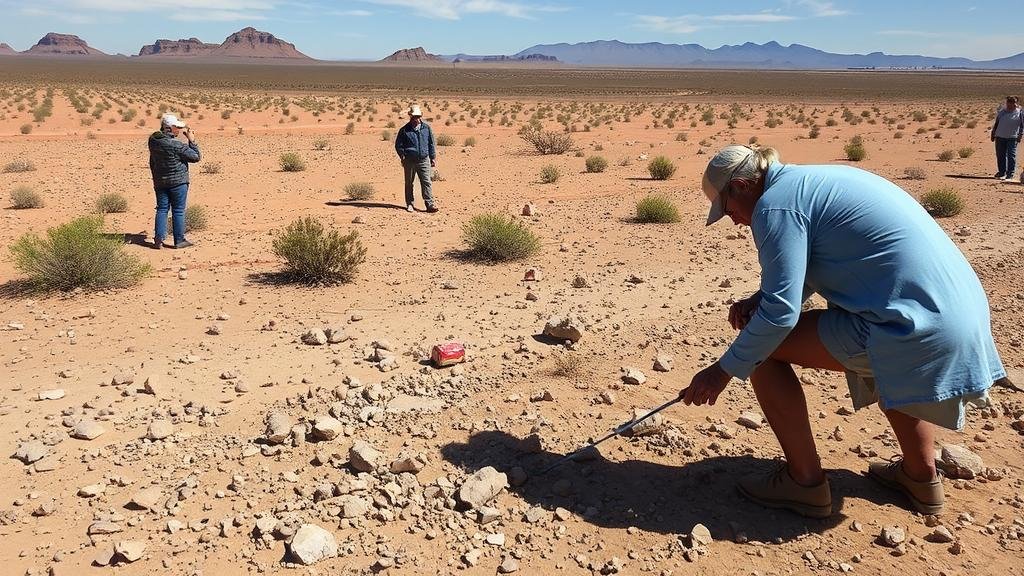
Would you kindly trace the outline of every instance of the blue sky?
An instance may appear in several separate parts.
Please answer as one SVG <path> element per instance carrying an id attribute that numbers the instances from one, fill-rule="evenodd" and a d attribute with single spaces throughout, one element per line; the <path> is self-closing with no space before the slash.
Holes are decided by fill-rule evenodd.
<path id="1" fill-rule="evenodd" d="M 48 31 L 75 33 L 103 52 L 133 54 L 156 38 L 179 38 L 195 36 L 207 42 L 221 42 L 229 33 L 250 25 L 288 40 L 310 56 L 326 59 L 379 59 L 400 48 L 422 46 L 432 53 L 510 54 L 536 44 L 611 39 L 633 42 L 699 43 L 707 47 L 774 40 L 783 44 L 798 43 L 838 53 L 888 52 L 990 59 L 1024 52 L 1021 10 L 1005 2 L 870 0 L 679 1 L 541 0 L 203 0 L 0 0 L 0 41 L 24 51 Z"/>

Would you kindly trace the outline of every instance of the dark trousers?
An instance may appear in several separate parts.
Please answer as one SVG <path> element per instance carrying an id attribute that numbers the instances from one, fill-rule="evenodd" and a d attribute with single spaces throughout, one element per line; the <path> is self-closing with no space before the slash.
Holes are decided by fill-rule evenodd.
<path id="1" fill-rule="evenodd" d="M 997 138 L 995 140 L 995 145 L 997 160 L 997 165 L 998 173 L 1007 177 L 1013 177 L 1016 169 L 1016 160 L 1017 140 L 1014 138 Z"/>
<path id="2" fill-rule="evenodd" d="M 432 171 L 432 167 L 429 158 L 420 159 L 412 158 L 405 158 L 402 162 L 404 173 L 404 186 L 406 205 L 412 205 L 414 202 L 414 195 L 413 188 L 414 178 L 418 177 L 420 181 L 421 192 L 425 205 L 429 208 L 434 206 L 434 199 L 432 195 L 432 185 L 431 181 Z"/>

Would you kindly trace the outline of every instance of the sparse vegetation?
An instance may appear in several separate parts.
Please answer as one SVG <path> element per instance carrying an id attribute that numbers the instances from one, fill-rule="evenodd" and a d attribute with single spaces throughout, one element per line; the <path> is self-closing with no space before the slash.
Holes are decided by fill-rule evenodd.
<path id="1" fill-rule="evenodd" d="M 559 168 L 552 164 L 548 164 L 541 169 L 540 176 L 540 182 L 547 184 L 557 182 L 561 176 L 561 172 Z"/>
<path id="2" fill-rule="evenodd" d="M 844 152 L 848 161 L 858 162 L 864 160 L 867 156 L 867 152 L 860 136 L 854 136 L 844 147 Z"/>
<path id="3" fill-rule="evenodd" d="M 390 141 L 392 137 L 391 131 L 387 130 L 383 130 L 381 133 L 381 140 L 384 141 Z"/>
<path id="4" fill-rule="evenodd" d="M 305 163 L 299 154 L 291 152 L 281 154 L 279 161 L 282 172 L 298 172 L 303 171 L 307 168 Z"/>
<path id="5" fill-rule="evenodd" d="M 557 377 L 564 378 L 576 382 L 584 380 L 592 372 L 582 353 L 566 351 L 556 353 L 552 355 L 552 359 L 553 365 L 551 369 L 551 374 Z"/>
<path id="6" fill-rule="evenodd" d="M 666 180 L 672 177 L 676 170 L 675 166 L 671 160 L 664 156 L 657 156 L 650 161 L 648 165 L 648 171 L 652 179 L 659 180 Z"/>
<path id="7" fill-rule="evenodd" d="M 10 194 L 11 202 L 11 207 L 15 209 L 30 209 L 43 207 L 44 202 L 41 194 L 30 186 L 22 185 L 14 188 Z"/>
<path id="8" fill-rule="evenodd" d="M 127 198 L 119 193 L 114 192 L 102 194 L 95 203 L 96 212 L 100 214 L 119 213 L 127 212 L 129 204 Z"/>
<path id="9" fill-rule="evenodd" d="M 30 134 L 32 132 L 33 128 L 32 124 L 28 123 L 21 125 L 19 130 L 21 134 L 26 135 Z"/>
<path id="10" fill-rule="evenodd" d="M 909 179 L 916 180 L 923 180 L 927 178 L 927 173 L 925 169 L 920 167 L 908 167 L 904 169 L 904 176 Z"/>
<path id="11" fill-rule="evenodd" d="M 205 162 L 200 166 L 200 172 L 207 174 L 217 174 L 221 173 L 222 169 L 222 164 L 219 162 L 213 161 L 215 162 Z"/>
<path id="12" fill-rule="evenodd" d="M 470 136 L 470 137 L 465 138 L 463 144 L 464 147 L 475 147 L 477 143 L 477 141 L 475 137 Z"/>
<path id="13" fill-rule="evenodd" d="M 329 149 L 330 143 L 327 139 L 320 138 L 314 141 L 313 144 L 313 148 L 320 151 Z"/>
<path id="14" fill-rule="evenodd" d="M 587 173 L 599 173 L 604 171 L 608 165 L 608 161 L 602 156 L 595 155 L 587 158 L 585 162 Z"/>
<path id="15" fill-rule="evenodd" d="M 926 210 L 935 217 L 952 217 L 961 213 L 965 207 L 966 203 L 962 196 L 954 189 L 949 187 L 930 190 L 921 197 L 921 203 Z"/>
<path id="16" fill-rule="evenodd" d="M 575 144 L 570 134 L 541 130 L 528 125 L 525 129 L 520 131 L 521 138 L 532 146 L 538 152 L 543 155 L 562 154 L 572 149 Z"/>
<path id="17" fill-rule="evenodd" d="M 958 150 L 958 154 L 960 158 L 965 159 L 970 157 L 975 153 L 975 149 L 971 147 L 963 147 Z"/>
<path id="18" fill-rule="evenodd" d="M 956 153 L 952 150 L 944 150 L 937 155 L 938 160 L 944 162 L 948 162 L 952 160 L 956 157 Z"/>
<path id="19" fill-rule="evenodd" d="M 680 221 L 681 217 L 678 209 L 673 201 L 665 195 L 653 194 L 645 197 L 639 201 L 636 206 L 636 221 L 642 223 L 674 223 Z"/>
<path id="20" fill-rule="evenodd" d="M 104 289 L 131 286 L 150 273 L 150 267 L 137 258 L 125 252 L 123 242 L 103 234 L 101 230 L 103 221 L 102 216 L 86 216 L 48 230 L 45 239 L 31 233 L 25 234 L 10 247 L 16 268 L 27 276 L 30 284 L 42 290 Z"/>
<path id="21" fill-rule="evenodd" d="M 437 136 L 436 137 L 436 145 L 439 146 L 446 147 L 455 145 L 455 139 L 453 136 L 446 134 L 442 134 Z"/>
<path id="22" fill-rule="evenodd" d="M 469 253 L 479 259 L 494 262 L 499 262 L 523 259 L 531 256 L 539 252 L 541 245 L 539 238 L 523 223 L 506 215 L 494 213 L 484 213 L 473 217 L 462 229 L 463 241 L 469 246 Z"/>
<path id="23" fill-rule="evenodd" d="M 344 188 L 344 192 L 347 200 L 354 201 L 363 201 L 372 199 L 375 195 L 376 191 L 372 183 L 366 182 L 354 182 L 347 184 Z"/>
<path id="24" fill-rule="evenodd" d="M 317 218 L 305 217 L 294 221 L 273 239 L 273 252 L 285 261 L 286 276 L 294 281 L 312 285 L 318 284 L 326 285 L 353 281 L 359 266 L 365 261 L 366 250 L 360 241 L 357 231 L 353 231 L 345 235 L 333 228 L 327 229 Z"/>
<path id="25" fill-rule="evenodd" d="M 208 212 L 206 206 L 195 204 L 193 205 L 188 205 L 185 211 L 185 222 L 186 232 L 198 231 L 202 231 L 208 228 L 209 222 Z"/>
<path id="26" fill-rule="evenodd" d="M 355 128 L 356 126 L 354 122 L 349 122 L 346 126 L 344 130 L 344 134 L 347 135 L 351 135 L 355 133 Z"/>
<path id="27" fill-rule="evenodd" d="M 6 173 L 18 173 L 34 171 L 36 170 L 36 166 L 32 161 L 26 160 L 16 160 L 8 162 L 4 167 L 2 172 Z"/>

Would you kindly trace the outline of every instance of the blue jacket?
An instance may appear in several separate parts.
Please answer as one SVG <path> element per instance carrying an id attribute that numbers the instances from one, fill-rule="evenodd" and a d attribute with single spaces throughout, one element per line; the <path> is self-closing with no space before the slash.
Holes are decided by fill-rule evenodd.
<path id="1" fill-rule="evenodd" d="M 395 149 L 400 158 L 404 159 L 409 158 L 419 160 L 429 159 L 434 160 L 436 156 L 435 141 L 429 124 L 421 121 L 416 129 L 408 123 L 399 130 L 395 140 Z"/>
<path id="2" fill-rule="evenodd" d="M 198 147 L 194 142 L 186 144 L 169 133 L 159 131 L 154 133 L 149 137 L 148 144 L 150 155 L 149 163 L 155 188 L 170 188 L 189 182 L 188 163 L 198 162 L 200 158 L 200 152 Z"/>
<path id="3" fill-rule="evenodd" d="M 881 404 L 887 409 L 916 403 L 940 401 L 985 390 L 1006 374 L 992 339 L 988 298 L 970 264 L 945 232 L 912 196 L 882 177 L 849 166 L 799 166 L 774 163 L 766 171 L 764 193 L 755 206 L 751 228 L 762 270 L 759 308 L 720 361 L 724 371 L 743 380 L 773 352 L 797 323 L 804 299 L 817 292 L 831 304 L 863 318 L 868 323 L 867 350 Z"/>

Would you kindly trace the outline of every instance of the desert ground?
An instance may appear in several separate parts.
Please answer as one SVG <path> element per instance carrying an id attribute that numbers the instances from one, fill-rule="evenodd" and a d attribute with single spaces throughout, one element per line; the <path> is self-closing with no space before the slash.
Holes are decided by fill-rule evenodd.
<path id="1" fill-rule="evenodd" d="M 128 75 L 123 67 L 34 72 L 5 66 L 0 72 L 0 163 L 31 162 L 33 170 L 1 173 L 0 256 L 0 451 L 11 457 L 0 460 L 0 565 L 4 574 L 555 574 L 1024 574 L 1024 395 L 993 387 L 991 408 L 970 411 L 963 432 L 940 431 L 941 445 L 962 445 L 984 461 L 978 471 L 944 479 L 948 511 L 936 519 L 913 513 L 904 499 L 863 477 L 868 461 L 898 454 L 895 439 L 876 407 L 853 413 L 843 375 L 801 370 L 818 446 L 832 483 L 836 511 L 829 520 L 813 520 L 747 503 L 734 492 L 737 478 L 769 469 L 782 455 L 748 384 L 733 380 L 715 407 L 672 407 L 648 436 L 610 439 L 596 457 L 539 473 L 556 459 L 679 393 L 694 372 L 717 359 L 734 337 L 725 317 L 730 303 L 758 290 L 759 268 L 749 231 L 726 222 L 707 228 L 699 177 L 710 155 L 725 144 L 754 142 L 779 148 L 785 163 L 852 163 L 843 148 L 858 135 L 868 155 L 856 165 L 890 178 L 914 196 L 951 187 L 967 201 L 962 214 L 938 220 L 972 263 L 989 295 L 996 344 L 1011 375 L 1024 368 L 1024 187 L 992 179 L 991 118 L 1012 79 L 995 75 L 758 73 L 750 83 L 732 72 L 596 71 L 322 69 L 323 80 L 305 83 L 244 67 L 196 72 L 194 86 L 151 72 Z M 105 216 L 104 231 L 125 236 L 128 251 L 152 265 L 153 273 L 135 287 L 98 292 L 26 293 L 6 246 L 90 212 L 105 192 L 126 196 L 128 209 Z M 209 227 L 189 234 L 194 248 L 151 250 L 154 202 L 145 141 L 163 111 L 175 111 L 194 127 L 204 160 L 193 167 L 189 204 L 207 207 Z M 270 281 L 282 264 L 270 248 L 276 232 L 303 215 L 358 233 L 368 255 L 353 282 L 323 288 Z M 438 148 L 437 214 L 404 212 L 401 173 L 391 140 L 410 103 L 420 103 L 436 134 L 452 141 Z M 464 258 L 461 225 L 483 211 L 520 217 L 542 240 L 542 251 L 527 260 L 492 265 Z M 291 551 L 296 533 L 302 525 L 317 525 L 336 540 L 336 554 L 303 566 Z M 530 120 L 573 137 L 572 152 L 540 156 L 517 133 Z M 636 202 L 650 192 L 670 196 L 683 214 L 676 224 L 635 223 Z M 579 316 L 585 334 L 572 347 L 540 336 L 549 316 Z M 422 361 L 433 343 L 463 342 L 468 361 L 440 370 Z M 43 208 L 8 209 L 7 195 L 21 185 L 42 193 Z M 497 470 L 476 488 L 488 494 L 469 510 L 461 495 L 475 472 L 489 466 Z M 678 168 L 667 181 L 648 178 L 647 162 L 664 155 Z M 342 189 L 355 181 L 374 185 L 374 199 L 346 202 Z M 341 342 L 309 346 L 301 336 L 326 327 Z M 282 172 L 278 159 L 286 151 L 300 155 L 305 171 Z M 585 159 L 598 154 L 609 161 L 603 173 L 587 173 Z M 893 548 L 879 539 L 895 525 L 906 540 Z M 541 168 L 554 164 L 562 175 L 555 183 L 541 183 Z M 622 379 L 626 366 L 644 373 L 640 385 Z M 101 434 L 88 441 L 71 436 L 84 425 Z M 653 369 L 657 356 L 671 357 L 669 372 Z"/>

